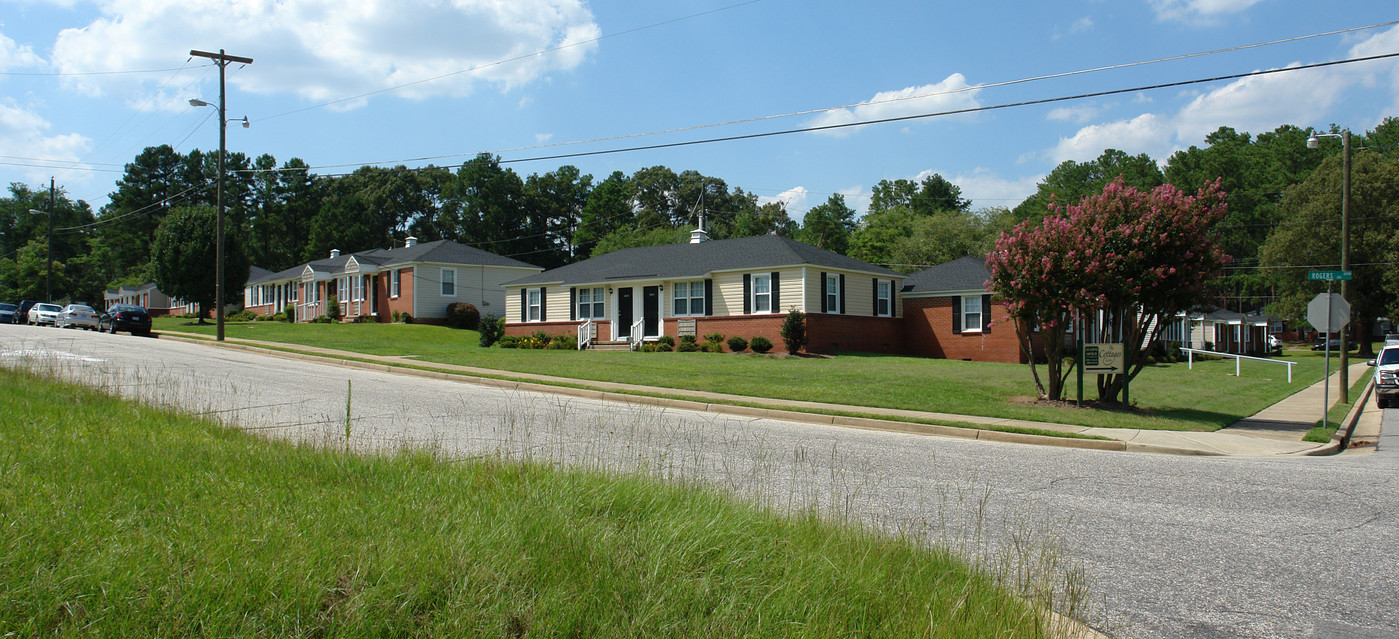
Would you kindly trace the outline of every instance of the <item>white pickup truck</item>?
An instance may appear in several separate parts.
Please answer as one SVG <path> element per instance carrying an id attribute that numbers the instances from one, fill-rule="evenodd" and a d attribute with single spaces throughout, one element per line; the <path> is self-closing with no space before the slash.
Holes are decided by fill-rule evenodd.
<path id="1" fill-rule="evenodd" d="M 1376 367 L 1375 376 L 1375 391 L 1376 403 L 1379 408 L 1386 408 L 1394 401 L 1399 399 L 1399 340 L 1387 339 L 1384 347 L 1377 357 L 1367 362 L 1372 366 Z"/>

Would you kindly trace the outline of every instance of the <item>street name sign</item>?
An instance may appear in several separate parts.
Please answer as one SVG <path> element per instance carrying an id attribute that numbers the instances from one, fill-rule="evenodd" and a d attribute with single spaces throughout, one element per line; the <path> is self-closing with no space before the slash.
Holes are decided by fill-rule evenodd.
<path id="1" fill-rule="evenodd" d="M 1083 372 L 1087 374 L 1122 374 L 1126 372 L 1125 363 L 1125 352 L 1124 345 L 1119 343 L 1103 343 L 1093 344 L 1084 344 L 1083 367 Z"/>
<path id="2" fill-rule="evenodd" d="M 1352 271 L 1346 270 L 1339 270 L 1335 271 L 1308 271 L 1308 280 L 1313 281 L 1348 281 L 1353 279 L 1353 275 Z"/>

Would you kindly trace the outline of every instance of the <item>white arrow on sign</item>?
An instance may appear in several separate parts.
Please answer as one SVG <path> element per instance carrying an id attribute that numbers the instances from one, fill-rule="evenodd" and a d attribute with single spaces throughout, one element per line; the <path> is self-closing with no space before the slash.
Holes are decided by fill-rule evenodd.
<path id="1" fill-rule="evenodd" d="M 1307 319 L 1320 333 L 1334 333 L 1343 329 L 1350 323 L 1351 308 L 1349 303 L 1338 293 L 1320 293 L 1309 302 L 1307 309 Z"/>

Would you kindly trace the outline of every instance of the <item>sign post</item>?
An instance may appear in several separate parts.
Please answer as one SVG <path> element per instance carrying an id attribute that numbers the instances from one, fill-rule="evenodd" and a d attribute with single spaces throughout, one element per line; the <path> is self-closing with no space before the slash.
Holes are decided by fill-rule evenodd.
<path id="1" fill-rule="evenodd" d="M 1343 330 L 1349 323 L 1351 306 L 1343 297 L 1330 291 L 1332 281 L 1350 279 L 1350 271 L 1309 271 L 1309 280 L 1323 280 L 1328 282 L 1328 291 L 1317 295 L 1308 303 L 1307 320 L 1323 334 L 1325 357 L 1323 385 L 1323 429 L 1329 428 L 1328 412 L 1329 408 L 1330 366 L 1330 333 Z"/>

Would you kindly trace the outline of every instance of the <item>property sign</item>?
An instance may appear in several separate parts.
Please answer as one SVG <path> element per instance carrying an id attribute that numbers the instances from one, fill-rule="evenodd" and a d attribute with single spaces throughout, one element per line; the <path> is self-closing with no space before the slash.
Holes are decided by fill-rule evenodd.
<path id="1" fill-rule="evenodd" d="M 1087 374 L 1122 374 L 1126 372 L 1124 345 L 1119 343 L 1101 343 L 1097 344 L 1084 344 L 1083 372 Z"/>
<path id="2" fill-rule="evenodd" d="M 695 336 L 697 333 L 696 320 L 692 319 L 681 319 L 677 321 L 677 336 Z"/>
<path id="3" fill-rule="evenodd" d="M 1352 275 L 1352 271 L 1346 270 L 1339 270 L 1335 271 L 1308 271 L 1308 280 L 1315 281 L 1348 281 L 1353 279 Z"/>

